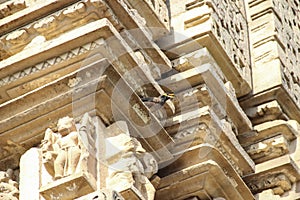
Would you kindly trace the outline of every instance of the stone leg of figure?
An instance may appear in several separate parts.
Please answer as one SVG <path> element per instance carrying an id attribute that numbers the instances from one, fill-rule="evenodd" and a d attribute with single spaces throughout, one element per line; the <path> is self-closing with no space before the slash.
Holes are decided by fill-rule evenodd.
<path id="1" fill-rule="evenodd" d="M 75 173 L 77 165 L 78 165 L 80 156 L 81 155 L 81 151 L 78 146 L 73 146 L 75 147 L 70 147 L 68 150 L 68 168 L 67 175 L 69 175 Z"/>
<path id="2" fill-rule="evenodd" d="M 67 162 L 66 164 L 67 158 L 67 152 L 64 150 L 59 150 L 58 154 L 54 162 L 55 179 L 56 179 L 62 178 L 65 174 L 64 173 L 65 169 Z"/>

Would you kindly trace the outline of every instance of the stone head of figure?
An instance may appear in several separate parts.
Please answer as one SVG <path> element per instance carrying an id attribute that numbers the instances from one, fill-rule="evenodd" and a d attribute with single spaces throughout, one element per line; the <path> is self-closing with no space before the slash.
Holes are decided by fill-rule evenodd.
<path id="1" fill-rule="evenodd" d="M 72 132 L 76 131 L 76 128 L 74 119 L 67 116 L 68 117 L 64 117 L 60 119 L 59 119 L 57 124 L 58 132 L 63 136 L 67 135 Z"/>

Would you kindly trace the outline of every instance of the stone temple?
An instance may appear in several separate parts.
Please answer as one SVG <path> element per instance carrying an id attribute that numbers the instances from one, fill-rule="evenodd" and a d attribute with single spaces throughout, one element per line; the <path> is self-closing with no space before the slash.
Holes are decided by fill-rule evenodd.
<path id="1" fill-rule="evenodd" d="M 0 0 L 0 200 L 7 200 L 295 200 L 300 199 L 300 7 L 299 0 Z"/>

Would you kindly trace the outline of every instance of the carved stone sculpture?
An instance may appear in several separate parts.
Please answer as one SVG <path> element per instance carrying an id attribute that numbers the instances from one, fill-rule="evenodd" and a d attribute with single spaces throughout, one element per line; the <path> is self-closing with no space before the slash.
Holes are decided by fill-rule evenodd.
<path id="1" fill-rule="evenodd" d="M 141 194 L 143 194 L 143 198 L 149 200 L 153 200 L 155 193 L 155 189 L 149 180 L 153 175 L 157 172 L 158 168 L 157 162 L 151 154 L 146 152 L 139 142 L 134 138 L 130 137 L 128 133 L 122 133 L 116 136 L 107 138 L 106 141 L 106 152 L 110 154 L 107 157 L 109 175 L 107 179 L 107 185 L 121 193 L 126 190 L 129 189 L 136 191 Z M 126 199 L 126 196 L 123 197 Z"/>
<path id="2" fill-rule="evenodd" d="M 39 151 L 42 158 L 41 163 L 41 185 L 39 188 L 39 193 L 47 200 L 58 198 L 62 200 L 73 199 L 90 193 L 96 190 L 96 182 L 97 174 L 96 169 L 95 146 L 95 142 L 94 138 L 95 134 L 95 127 L 92 119 L 87 112 L 81 120 L 80 124 L 75 124 L 74 118 L 66 117 L 59 119 L 57 125 L 57 132 L 53 132 L 51 129 L 47 129 Z"/>
<path id="3" fill-rule="evenodd" d="M 12 169 L 8 169 L 6 172 L 2 171 L 0 171 L 0 199 L 3 200 L 18 200 L 19 195 L 18 184 L 17 182 L 13 180 L 13 171 Z"/>
<path id="4" fill-rule="evenodd" d="M 80 158 L 82 154 L 82 146 L 79 141 L 78 136 L 79 134 L 76 129 L 75 124 L 73 119 L 69 117 L 64 117 L 58 121 L 58 133 L 54 133 L 50 128 L 46 130 L 44 139 L 42 143 L 41 147 L 43 154 L 43 163 L 45 164 L 46 168 L 50 174 L 54 176 L 54 179 L 58 179 L 72 174 L 79 170 L 80 166 L 78 166 Z"/>

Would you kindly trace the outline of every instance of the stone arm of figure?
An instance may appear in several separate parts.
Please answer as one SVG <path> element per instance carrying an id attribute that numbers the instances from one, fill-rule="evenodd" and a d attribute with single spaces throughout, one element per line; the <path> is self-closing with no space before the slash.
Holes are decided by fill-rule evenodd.
<path id="1" fill-rule="evenodd" d="M 43 153 L 43 158 L 44 162 L 50 162 L 54 160 L 56 158 L 59 147 L 57 143 L 59 140 L 59 135 L 55 133 L 50 129 L 48 128 L 45 133 L 45 136 L 43 140 L 42 139 L 41 149 Z"/>

